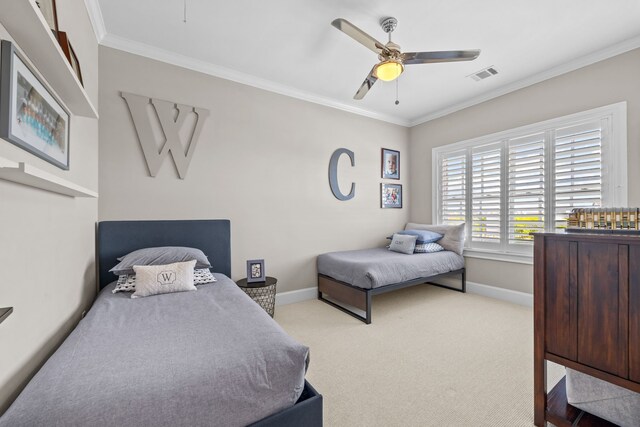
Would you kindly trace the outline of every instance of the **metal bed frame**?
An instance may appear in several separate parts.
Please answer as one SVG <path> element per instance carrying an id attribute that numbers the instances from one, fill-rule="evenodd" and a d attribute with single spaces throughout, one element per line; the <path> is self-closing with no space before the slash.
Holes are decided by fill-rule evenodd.
<path id="1" fill-rule="evenodd" d="M 466 293 L 466 271 L 463 267 L 462 269 L 457 270 L 425 278 L 419 278 L 407 281 L 369 289 L 357 287 L 322 274 L 318 274 L 318 299 L 362 321 L 367 324 L 371 324 L 372 296 L 389 292 L 403 288 L 428 283 L 433 285 Z M 429 282 L 447 276 L 461 274 L 461 281 L 462 285 L 461 289 Z M 365 312 L 365 316 L 360 315 L 339 304 L 325 298 L 323 294 L 327 295 L 340 303 L 350 305 Z"/>

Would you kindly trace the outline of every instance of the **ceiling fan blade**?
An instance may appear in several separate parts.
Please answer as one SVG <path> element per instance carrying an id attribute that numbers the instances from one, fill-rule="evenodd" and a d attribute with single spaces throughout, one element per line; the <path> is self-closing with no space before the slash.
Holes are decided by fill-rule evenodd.
<path id="1" fill-rule="evenodd" d="M 457 51 L 444 51 L 422 52 L 408 52 L 402 54 L 402 61 L 405 65 L 410 64 L 436 63 L 443 62 L 470 61 L 475 59 L 480 55 L 480 50 L 461 50 Z"/>
<path id="2" fill-rule="evenodd" d="M 375 66 L 374 66 L 354 96 L 354 99 L 359 100 L 363 99 L 370 89 L 378 79 L 374 74 Z"/>
<path id="3" fill-rule="evenodd" d="M 345 19 L 339 18 L 332 21 L 332 25 L 358 42 L 371 50 L 377 54 L 389 50 L 384 45 Z"/>

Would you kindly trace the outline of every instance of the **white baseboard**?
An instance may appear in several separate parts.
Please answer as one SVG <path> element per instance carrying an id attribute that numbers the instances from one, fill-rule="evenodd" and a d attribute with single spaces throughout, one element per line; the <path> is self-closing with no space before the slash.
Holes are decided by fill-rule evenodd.
<path id="1" fill-rule="evenodd" d="M 471 282 L 467 281 L 467 292 L 509 302 L 529 307 L 533 307 L 533 295 L 531 294 L 497 287 Z"/>
<path id="2" fill-rule="evenodd" d="M 479 295 L 491 298 L 505 301 L 525 306 L 532 307 L 533 305 L 533 295 L 528 293 L 521 292 L 503 288 L 467 281 L 466 284 L 468 293 Z M 460 280 L 451 278 L 443 278 L 437 281 L 439 283 L 460 288 Z"/>
<path id="3" fill-rule="evenodd" d="M 469 293 L 509 302 L 529 307 L 533 307 L 533 295 L 531 294 L 488 285 L 467 281 L 467 292 Z M 317 298 L 317 287 L 310 287 L 304 289 L 292 291 L 277 293 L 276 298 L 276 306 L 291 304 Z M 450 281 L 443 278 L 444 279 L 437 281 L 446 285 L 459 287 L 461 281 L 454 279 Z"/>
<path id="4" fill-rule="evenodd" d="M 317 298 L 317 287 L 316 286 L 312 287 L 291 291 L 276 293 L 276 306 L 286 305 L 289 304 L 315 299 Z"/>

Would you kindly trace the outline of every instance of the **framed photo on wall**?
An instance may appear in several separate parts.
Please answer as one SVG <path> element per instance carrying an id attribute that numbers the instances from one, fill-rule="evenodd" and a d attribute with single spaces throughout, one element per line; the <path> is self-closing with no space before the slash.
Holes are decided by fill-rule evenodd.
<path id="1" fill-rule="evenodd" d="M 400 153 L 399 151 L 383 148 L 381 156 L 382 160 L 382 179 L 400 179 Z"/>
<path id="2" fill-rule="evenodd" d="M 391 184 L 381 183 L 381 208 L 402 208 L 402 184 Z"/>
<path id="3" fill-rule="evenodd" d="M 28 66 L 11 42 L 3 40 L 0 46 L 0 137 L 5 139 L 31 153 L 65 170 L 69 170 L 69 129 L 70 115 L 65 109 L 54 97 Z"/>
<path id="4" fill-rule="evenodd" d="M 264 282 L 266 277 L 264 267 L 264 259 L 258 259 L 254 260 L 247 260 L 247 283 L 258 282 Z"/>

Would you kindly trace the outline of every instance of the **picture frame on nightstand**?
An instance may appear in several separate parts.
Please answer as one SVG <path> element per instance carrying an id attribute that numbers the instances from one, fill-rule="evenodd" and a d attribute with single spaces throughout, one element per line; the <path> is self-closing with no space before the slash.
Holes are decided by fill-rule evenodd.
<path id="1" fill-rule="evenodd" d="M 266 276 L 264 266 L 264 259 L 257 259 L 253 260 L 247 260 L 247 283 L 261 282 L 265 282 Z"/>

